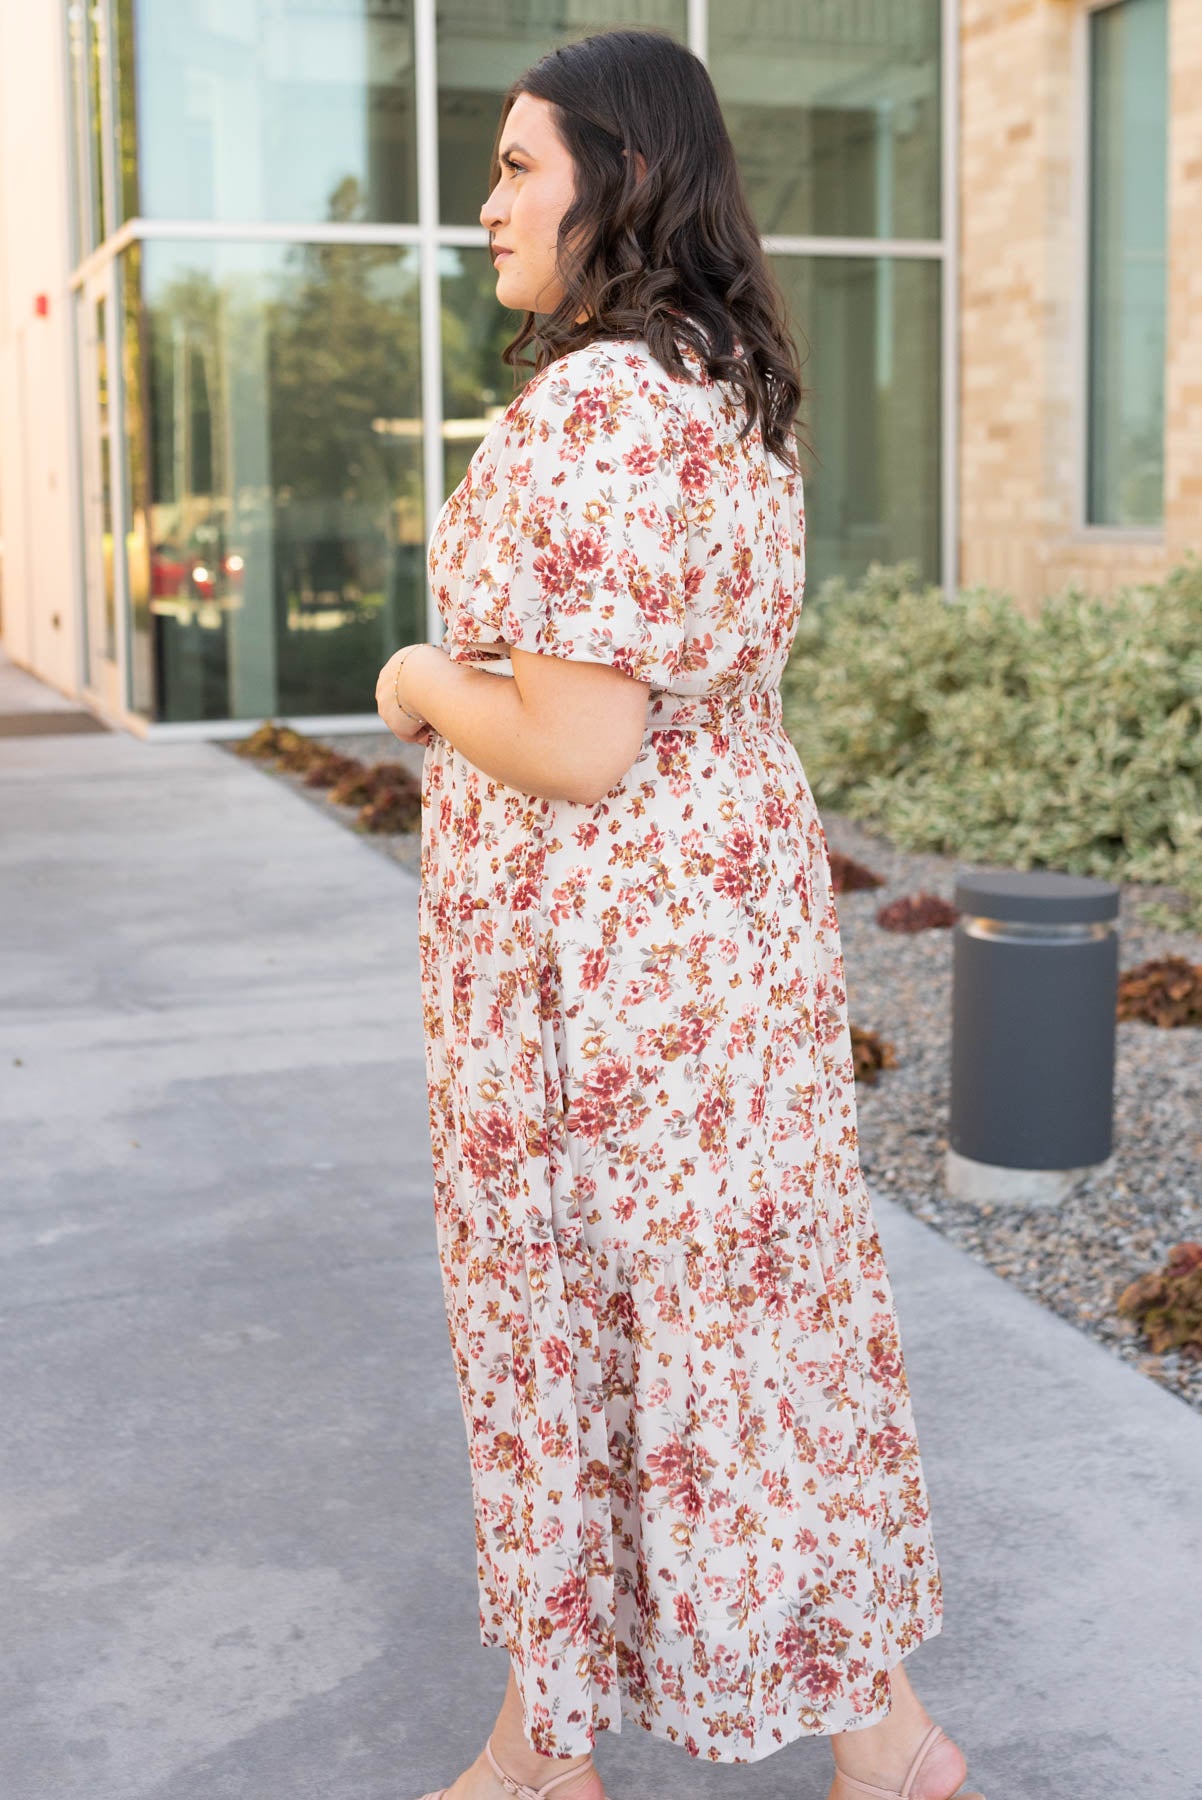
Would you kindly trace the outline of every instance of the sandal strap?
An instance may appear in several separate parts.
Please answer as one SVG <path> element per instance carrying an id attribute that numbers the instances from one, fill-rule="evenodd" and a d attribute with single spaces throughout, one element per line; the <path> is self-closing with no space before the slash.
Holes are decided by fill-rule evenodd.
<path id="1" fill-rule="evenodd" d="M 518 1800 L 541 1800 L 556 1786 L 578 1775 L 592 1764 L 591 1755 L 583 1762 L 568 1770 L 554 1776 L 537 1789 L 517 1781 L 506 1773 L 499 1765 L 492 1750 L 491 1735 L 485 1745 L 485 1753 L 494 1772 L 506 1790 Z"/>
<path id="2" fill-rule="evenodd" d="M 940 1737 L 945 1735 L 938 1724 L 933 1724 L 930 1728 L 917 1749 L 909 1767 L 901 1791 L 902 1800 L 910 1800 L 911 1788 L 918 1775 L 921 1765 L 929 1751 Z"/>
<path id="3" fill-rule="evenodd" d="M 938 1738 L 944 1735 L 940 1726 L 932 1725 L 922 1740 L 912 1759 L 900 1789 L 887 1789 L 871 1784 L 851 1775 L 836 1764 L 840 1781 L 864 1794 L 874 1796 L 876 1800 L 910 1800 L 912 1785 L 928 1752 Z"/>

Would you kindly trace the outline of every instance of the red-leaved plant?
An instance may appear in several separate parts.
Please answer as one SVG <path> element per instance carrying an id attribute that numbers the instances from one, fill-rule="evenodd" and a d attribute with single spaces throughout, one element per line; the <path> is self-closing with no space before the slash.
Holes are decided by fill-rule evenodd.
<path id="1" fill-rule="evenodd" d="M 1202 1242 L 1186 1241 L 1174 1246 L 1163 1269 L 1144 1274 L 1125 1287 L 1115 1302 L 1119 1313 L 1137 1320 L 1152 1350 L 1158 1354 L 1177 1348 L 1190 1357 L 1202 1357 Z"/>
<path id="2" fill-rule="evenodd" d="M 945 929 L 954 926 L 959 915 L 956 908 L 944 899 L 924 892 L 915 895 L 900 897 L 880 908 L 876 915 L 876 922 L 883 929 L 896 932 L 912 933 L 930 929 Z"/>

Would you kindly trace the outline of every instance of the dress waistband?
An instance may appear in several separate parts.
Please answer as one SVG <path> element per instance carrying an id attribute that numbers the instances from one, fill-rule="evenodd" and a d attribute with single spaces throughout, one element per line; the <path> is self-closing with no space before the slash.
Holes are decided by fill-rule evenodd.
<path id="1" fill-rule="evenodd" d="M 670 728 L 724 731 L 737 721 L 746 727 L 754 724 L 779 725 L 783 717 L 780 688 L 746 689 L 727 694 L 712 693 L 697 695 L 685 695 L 652 688 L 648 706 L 646 727 L 648 731 Z"/>
<path id="2" fill-rule="evenodd" d="M 651 686 L 645 729 L 701 729 L 724 731 L 737 721 L 743 724 L 781 725 L 784 721 L 780 687 L 740 689 L 729 692 L 710 692 L 696 695 L 680 694 Z M 505 644 L 499 643 L 477 647 L 475 655 L 465 659 L 475 662 L 495 661 L 511 678 L 512 666 Z"/>

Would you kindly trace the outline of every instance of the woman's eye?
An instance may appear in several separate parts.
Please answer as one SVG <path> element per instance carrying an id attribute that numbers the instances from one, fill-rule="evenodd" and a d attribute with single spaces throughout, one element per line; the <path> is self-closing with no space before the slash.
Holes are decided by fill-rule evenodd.
<path id="1" fill-rule="evenodd" d="M 525 172 L 525 166 L 519 163 L 507 159 L 505 166 L 511 172 L 516 173 Z"/>

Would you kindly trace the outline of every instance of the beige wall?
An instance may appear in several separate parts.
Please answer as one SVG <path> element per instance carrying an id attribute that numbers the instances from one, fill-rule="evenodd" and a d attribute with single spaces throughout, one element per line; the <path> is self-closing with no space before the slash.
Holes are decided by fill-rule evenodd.
<path id="1" fill-rule="evenodd" d="M 69 426 L 71 297 L 68 288 L 68 213 L 63 81 L 62 6 L 45 0 L 0 0 L 0 531 L 3 535 L 3 640 L 10 657 L 68 695 L 79 693 L 82 651 L 75 563 L 73 441 Z M 50 299 L 48 317 L 37 316 L 34 297 L 43 293 Z"/>
<path id="2" fill-rule="evenodd" d="M 1170 283 L 1167 384 L 1166 515 L 1163 536 L 1082 528 L 1079 493 L 1083 433 L 1085 5 L 1079 0 L 963 0 L 961 40 L 960 581 L 1008 590 L 1028 605 L 1071 584 L 1103 593 L 1130 581 L 1156 579 L 1191 547 L 1202 550 L 1202 56 L 1202 0 L 1170 0 L 1171 119 L 1169 185 Z"/>

